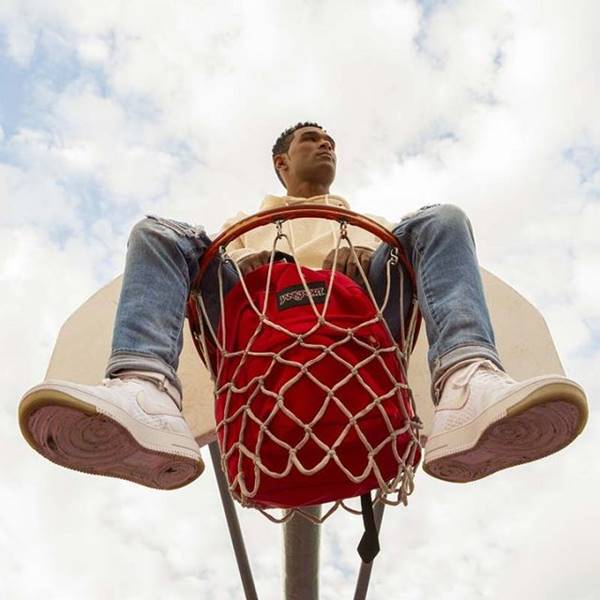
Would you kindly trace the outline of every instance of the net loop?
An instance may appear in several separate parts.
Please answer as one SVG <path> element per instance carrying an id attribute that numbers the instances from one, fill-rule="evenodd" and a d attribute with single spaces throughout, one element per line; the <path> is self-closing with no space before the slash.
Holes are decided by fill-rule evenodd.
<path id="1" fill-rule="evenodd" d="M 282 219 L 277 219 L 275 222 L 277 233 L 275 240 L 275 242 L 285 237 L 285 235 L 283 232 L 283 226 L 284 220 Z"/>
<path id="2" fill-rule="evenodd" d="M 348 224 L 346 220 L 342 219 L 338 222 L 340 222 L 340 239 L 348 240 L 348 231 L 347 233 Z"/>

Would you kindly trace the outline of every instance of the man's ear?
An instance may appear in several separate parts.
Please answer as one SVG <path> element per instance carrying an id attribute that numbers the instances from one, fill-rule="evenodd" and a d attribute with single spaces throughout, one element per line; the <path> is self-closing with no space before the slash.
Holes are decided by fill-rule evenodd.
<path id="1" fill-rule="evenodd" d="M 278 170 L 287 165 L 285 157 L 283 155 L 279 155 L 274 158 L 275 167 Z"/>
<path id="2" fill-rule="evenodd" d="M 285 181 L 285 179 L 284 174 L 287 169 L 287 162 L 284 156 L 283 155 L 279 155 L 274 158 L 274 163 L 275 167 L 279 174 L 281 178 Z"/>

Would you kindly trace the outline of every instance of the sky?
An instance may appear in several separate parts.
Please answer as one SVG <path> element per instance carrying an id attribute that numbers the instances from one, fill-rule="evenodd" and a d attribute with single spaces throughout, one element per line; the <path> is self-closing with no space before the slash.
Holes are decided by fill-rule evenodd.
<path id="1" fill-rule="evenodd" d="M 460 206 L 472 220 L 480 263 L 512 286 L 544 314 L 567 375 L 585 387 L 591 410 L 586 430 L 570 447 L 549 457 L 460 487 L 434 479 L 420 471 L 408 506 L 387 510 L 368 599 L 420 600 L 437 599 L 590 600 L 598 596 L 600 468 L 597 458 L 600 345 L 600 34 L 600 5 L 593 0 L 552 1 L 424 0 L 247 2 L 4 0 L 0 3 L 0 326 L 0 467 L 0 597 L 15 599 L 240 599 L 242 593 L 211 467 L 195 483 L 173 492 L 157 491 L 116 479 L 88 476 L 53 465 L 32 451 L 20 434 L 16 416 L 20 395 L 43 379 L 60 326 L 90 295 L 122 272 L 128 231 L 147 213 L 203 224 L 212 233 L 237 211 L 255 212 L 266 194 L 284 195 L 271 163 L 271 148 L 281 131 L 303 120 L 320 122 L 337 141 L 338 166 L 331 192 L 346 197 L 354 211 L 374 213 L 393 221 L 425 204 L 450 203 Z M 321 598 L 327 600 L 351 597 L 358 567 L 355 549 L 361 534 L 360 518 L 338 513 L 322 529 Z M 239 511 L 260 598 L 281 598 L 281 529 L 248 509 Z"/>

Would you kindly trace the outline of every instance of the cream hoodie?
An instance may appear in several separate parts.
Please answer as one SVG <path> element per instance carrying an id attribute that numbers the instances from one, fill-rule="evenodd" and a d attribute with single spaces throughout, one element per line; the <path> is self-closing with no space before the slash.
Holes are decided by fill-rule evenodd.
<path id="1" fill-rule="evenodd" d="M 277 249 L 291 254 L 287 239 L 295 251 L 293 253 L 301 265 L 314 268 L 321 268 L 324 258 L 335 246 L 339 237 L 339 225 L 336 221 L 312 218 L 287 220 L 283 225 L 283 232 L 288 236 L 278 242 Z M 276 225 L 269 224 L 247 232 L 229 244 L 228 253 L 232 259 L 237 261 L 251 254 L 264 250 L 271 250 L 276 236 Z M 307 198 L 267 195 L 261 205 L 259 212 L 283 206 L 296 206 L 304 204 L 319 204 L 350 209 L 348 202 L 342 197 L 330 194 Z M 366 247 L 375 250 L 381 242 L 379 238 L 362 228 L 350 225 L 348 229 L 348 235 L 354 245 Z M 221 232 L 250 215 L 240 212 L 224 223 Z M 365 215 L 376 221 L 388 230 L 392 229 L 393 225 L 381 217 Z M 343 241 L 341 247 L 345 245 Z"/>

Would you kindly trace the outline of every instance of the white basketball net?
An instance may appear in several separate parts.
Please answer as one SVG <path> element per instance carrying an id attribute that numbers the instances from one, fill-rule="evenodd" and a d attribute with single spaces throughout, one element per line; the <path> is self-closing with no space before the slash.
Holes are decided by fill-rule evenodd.
<path id="1" fill-rule="evenodd" d="M 234 443 L 221 457 L 223 471 L 227 473 L 227 461 L 235 450 L 254 462 L 254 485 L 249 488 L 240 473 L 228 486 L 233 497 L 244 506 L 257 508 L 272 521 L 285 522 L 297 512 L 314 523 L 321 523 L 340 506 L 353 514 L 361 514 L 361 510 L 352 506 L 345 500 L 335 501 L 320 517 L 301 507 L 285 510 L 283 517 L 277 517 L 252 500 L 259 489 L 262 474 L 282 479 L 294 468 L 304 475 L 313 476 L 333 460 L 354 484 L 375 473 L 378 484 L 373 504 L 381 502 L 390 505 L 407 504 L 407 499 L 414 489 L 414 456 L 420 445 L 419 431 L 421 427 L 410 386 L 395 379 L 381 356 L 388 353 L 395 354 L 406 382 L 410 351 L 414 345 L 418 312 L 416 296 L 406 300 L 403 296 L 404 271 L 399 264 L 397 250 L 393 249 L 386 266 L 386 291 L 382 305 L 378 306 L 373 292 L 349 236 L 347 222 L 341 221 L 333 265 L 337 264 L 338 253 L 343 244 L 347 245 L 360 273 L 364 287 L 377 310 L 374 318 L 353 328 L 342 329 L 326 319 L 331 294 L 334 271 L 330 277 L 327 295 L 320 311 L 315 303 L 299 264 L 295 261 L 299 281 L 303 286 L 315 316 L 315 326 L 301 334 L 290 331 L 267 317 L 267 293 L 262 306 L 256 306 L 251 297 L 239 265 L 228 256 L 225 246 L 220 248 L 222 261 L 228 261 L 235 265 L 248 303 L 259 319 L 258 327 L 242 351 L 228 353 L 226 344 L 228 332 L 224 312 L 223 262 L 218 269 L 219 291 L 221 310 L 221 328 L 219 337 L 210 323 L 202 293 L 192 292 L 200 319 L 200 331 L 192 333 L 203 349 L 203 358 L 209 369 L 214 386 L 215 399 L 226 393 L 227 403 L 232 394 L 248 394 L 247 403 L 241 408 L 244 419 L 253 421 L 260 429 L 258 441 L 253 451 L 240 442 Z M 292 446 L 286 440 L 277 438 L 253 411 L 252 400 L 260 393 L 275 399 L 274 411 L 282 411 L 306 432 L 301 442 Z M 286 392 L 303 377 L 307 377 L 323 391 L 323 405 L 311 423 L 302 422 L 285 404 Z M 335 451 L 351 428 L 358 433 L 369 459 L 364 472 L 357 474 L 348 469 Z M 315 435 L 312 428 L 327 410 L 331 402 L 348 417 L 348 423 L 334 444 L 329 446 Z M 401 325 L 399 339 L 394 339 L 383 316 L 390 294 L 390 282 L 394 268 L 400 275 L 400 301 L 398 307 Z M 369 404 L 358 414 L 352 414 L 336 395 L 336 391 L 352 378 L 356 378 L 370 399 Z M 379 411 L 387 428 L 388 437 L 374 448 L 361 431 L 357 420 L 369 411 Z M 311 373 L 311 367 L 328 355 L 332 356 L 347 368 L 347 375 L 332 386 L 327 386 Z M 291 343 L 278 352 L 256 352 L 252 345 L 263 329 L 269 327 L 287 335 Z M 261 456 L 261 447 L 266 437 L 288 452 L 288 461 L 285 470 L 276 472 L 267 467 Z M 361 375 L 361 370 L 377 360 L 389 377 L 388 390 L 378 396 Z M 236 385 L 236 376 L 247 360 L 270 357 L 271 362 L 267 371 L 241 386 Z M 376 322 L 383 324 L 393 343 L 385 348 L 371 345 L 359 339 L 360 329 Z M 374 458 L 386 444 L 391 444 L 398 466 L 397 474 L 391 481 L 384 479 Z M 217 350 L 217 355 L 223 358 L 239 357 L 239 364 L 233 377 L 219 386 L 224 360 L 217 360 L 217 367 L 205 358 L 209 356 L 207 338 Z M 336 349 L 351 339 L 369 351 L 367 358 L 353 366 L 336 353 Z M 271 252 L 265 292 L 269 291 L 276 250 L 283 239 L 290 248 L 285 250 L 295 258 L 295 249 L 282 228 L 283 221 L 278 220 Z M 345 334 L 343 338 L 329 346 L 307 343 L 306 339 L 325 324 Z M 277 390 L 268 389 L 268 375 L 279 364 L 295 367 L 298 373 Z M 317 465 L 307 468 L 298 457 L 298 450 L 310 439 L 322 449 L 323 457 Z M 405 419 L 402 429 L 394 429 L 381 404 L 384 399 L 397 397 Z M 294 350 L 300 347 L 321 351 L 304 365 L 294 360 Z M 402 456 L 397 451 L 395 438 L 409 431 L 410 439 Z M 240 416 L 239 410 L 216 425 L 226 436 L 229 423 Z M 407 413 L 401 394 L 408 394 L 414 417 Z M 404 318 L 406 301 L 410 302 L 407 323 Z"/>

